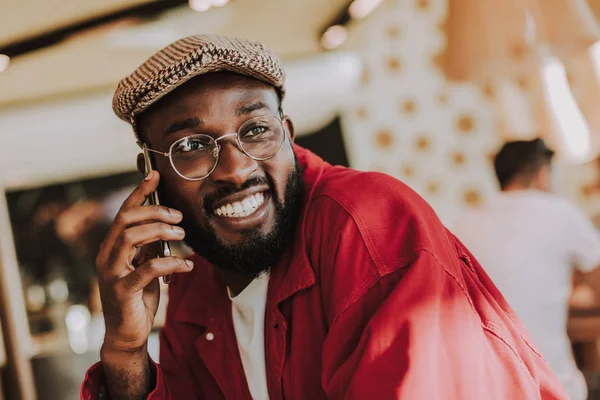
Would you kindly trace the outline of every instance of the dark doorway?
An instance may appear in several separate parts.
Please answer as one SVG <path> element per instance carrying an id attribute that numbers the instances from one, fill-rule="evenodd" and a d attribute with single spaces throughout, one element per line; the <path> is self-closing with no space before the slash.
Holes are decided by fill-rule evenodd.
<path id="1" fill-rule="evenodd" d="M 295 142 L 299 145 L 310 150 L 331 164 L 336 165 L 349 166 L 348 160 L 344 143 L 340 121 L 340 117 L 336 117 L 333 121 L 323 128 L 313 133 L 296 138 Z"/>

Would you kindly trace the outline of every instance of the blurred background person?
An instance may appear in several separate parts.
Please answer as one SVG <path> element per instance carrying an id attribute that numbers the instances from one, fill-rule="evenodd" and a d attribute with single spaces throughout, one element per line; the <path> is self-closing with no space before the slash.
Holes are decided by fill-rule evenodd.
<path id="1" fill-rule="evenodd" d="M 466 213 L 456 224 L 453 231 L 473 253 L 510 304 L 529 332 L 538 348 L 574 400 L 586 400 L 586 384 L 583 376 L 576 366 L 567 332 L 568 303 L 572 288 L 573 274 L 576 270 L 586 274 L 596 291 L 600 291 L 600 236 L 591 222 L 578 208 L 565 198 L 553 193 L 552 170 L 553 153 L 540 138 L 529 141 L 515 141 L 506 143 L 494 158 L 494 166 L 501 192 L 485 204 Z"/>

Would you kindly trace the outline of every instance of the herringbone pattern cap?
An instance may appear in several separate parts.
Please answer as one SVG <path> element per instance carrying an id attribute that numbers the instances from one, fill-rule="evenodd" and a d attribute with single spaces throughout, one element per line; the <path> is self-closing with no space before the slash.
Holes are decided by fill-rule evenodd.
<path id="1" fill-rule="evenodd" d="M 205 73 L 220 71 L 229 71 L 252 77 L 270 84 L 279 89 L 283 97 L 284 91 L 284 73 L 279 59 L 262 44 L 236 38 L 212 35 L 195 35 L 178 40 L 155 54 L 130 75 L 119 83 L 113 98 L 113 109 L 118 117 L 134 125 L 136 116 L 169 93 L 192 78 Z"/>

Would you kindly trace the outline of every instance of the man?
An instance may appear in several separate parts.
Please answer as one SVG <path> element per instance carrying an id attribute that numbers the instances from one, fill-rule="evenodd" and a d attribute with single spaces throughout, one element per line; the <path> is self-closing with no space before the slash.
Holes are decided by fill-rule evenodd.
<path id="1" fill-rule="evenodd" d="M 430 207 L 408 187 L 388 176 L 331 166 L 307 150 L 293 145 L 294 127 L 280 107 L 284 92 L 283 72 L 279 60 L 260 44 L 216 36 L 190 36 L 159 52 L 119 85 L 113 103 L 118 116 L 133 123 L 139 139 L 154 151 L 156 168 L 126 200 L 98 254 L 98 273 L 106 323 L 106 337 L 101 352 L 101 362 L 91 368 L 81 390 L 85 400 L 105 391 L 111 399 L 391 399 L 402 398 L 425 399 L 561 399 L 567 397 L 503 299 L 468 251 L 444 228 Z M 166 324 L 161 333 L 160 366 L 149 359 L 146 348 L 158 300 L 158 277 L 172 273 Z M 184 240 L 196 253 L 190 260 L 144 257 L 146 246 L 158 240 Z M 145 198 L 157 188 L 164 207 L 142 206 Z"/>
<path id="2" fill-rule="evenodd" d="M 584 379 L 575 364 L 566 330 L 568 301 L 571 290 L 574 267 L 587 274 L 596 287 L 599 273 L 596 269 L 600 262 L 600 237 L 591 223 L 576 207 L 560 196 L 551 193 L 551 162 L 554 154 L 540 138 L 530 141 L 518 141 L 505 144 L 496 156 L 494 162 L 495 169 L 502 193 L 484 206 L 467 213 L 455 227 L 454 232 L 473 252 L 525 326 L 543 355 L 573 400 L 586 399 L 586 387 Z"/>

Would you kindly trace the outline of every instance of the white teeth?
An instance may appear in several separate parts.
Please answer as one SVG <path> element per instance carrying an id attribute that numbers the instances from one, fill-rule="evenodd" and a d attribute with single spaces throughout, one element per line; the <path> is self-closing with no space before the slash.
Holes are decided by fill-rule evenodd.
<path id="1" fill-rule="evenodd" d="M 264 193 L 258 193 L 241 200 L 243 201 L 234 202 L 230 204 L 224 205 L 213 211 L 217 216 L 234 217 L 244 217 L 253 214 L 264 202 Z"/>
<path id="2" fill-rule="evenodd" d="M 243 212 L 243 208 L 241 203 L 240 202 L 236 202 L 234 203 L 233 204 L 233 209 L 235 214 L 239 214 Z"/>
<path id="3" fill-rule="evenodd" d="M 244 212 L 248 212 L 248 213 L 252 211 L 253 207 L 249 199 L 250 198 L 247 198 L 243 200 L 242 203 L 241 202 Z"/>

